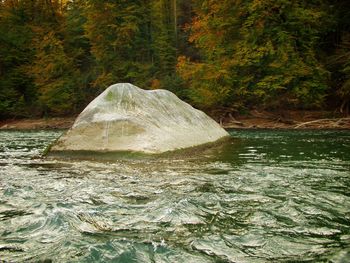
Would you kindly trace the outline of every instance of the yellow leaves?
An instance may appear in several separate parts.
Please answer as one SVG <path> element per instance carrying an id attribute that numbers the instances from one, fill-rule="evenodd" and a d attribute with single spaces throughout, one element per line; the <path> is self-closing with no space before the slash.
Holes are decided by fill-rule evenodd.
<path id="1" fill-rule="evenodd" d="M 192 66 L 189 59 L 184 56 L 179 56 L 178 58 L 178 62 L 176 68 L 178 73 L 180 74 L 182 78 L 186 80 L 190 80 L 192 76 L 192 70 L 190 70 Z"/>
<path id="2" fill-rule="evenodd" d="M 195 103 L 204 107 L 209 107 L 221 103 L 229 97 L 232 90 L 231 86 L 227 84 L 231 76 L 230 67 L 231 63 L 224 60 L 217 64 L 204 63 L 192 62 L 184 56 L 178 57 L 177 71 L 180 75 L 188 84 L 192 92 L 191 96 Z"/>
<path id="3" fill-rule="evenodd" d="M 115 3 L 111 3 L 105 2 L 104 5 L 104 10 L 107 10 L 105 11 L 110 10 L 111 10 L 115 9 L 116 5 Z"/>
<path id="4" fill-rule="evenodd" d="M 263 31 L 263 30 L 265 26 L 265 21 L 264 19 L 260 19 L 259 21 L 258 19 L 255 25 L 256 29 L 262 31 Z"/>
<path id="5" fill-rule="evenodd" d="M 138 53 L 138 51 L 133 50 L 135 41 L 139 34 L 141 25 L 140 24 L 141 8 L 135 3 L 131 3 L 128 1 L 95 1 L 85 9 L 87 21 L 84 26 L 85 26 L 86 37 L 89 39 L 91 47 L 91 52 L 103 69 L 109 70 L 115 67 L 110 64 L 114 60 L 121 59 L 131 53 Z"/>
<path id="6" fill-rule="evenodd" d="M 152 79 L 151 84 L 151 89 L 153 90 L 160 89 L 161 87 L 161 83 L 159 79 Z"/>
<path id="7" fill-rule="evenodd" d="M 194 17 L 191 27 L 192 31 L 190 36 L 189 38 L 189 42 L 194 43 L 198 42 L 203 36 L 208 36 L 208 31 L 207 18 L 205 17 L 196 17 L 195 19 Z"/>
<path id="8" fill-rule="evenodd" d="M 220 13 L 223 7 L 220 5 L 213 5 L 216 6 L 207 13 L 202 12 L 196 17 L 192 21 L 190 28 L 191 34 L 189 37 L 189 42 L 193 43 L 199 48 L 206 51 L 209 55 L 213 51 L 219 49 L 225 37 L 226 30 L 232 27 L 231 23 L 224 17 L 220 17 Z M 213 10 L 218 10 L 218 13 Z"/>
<path id="9" fill-rule="evenodd" d="M 250 6 L 249 7 L 250 12 L 254 12 L 255 11 L 263 6 L 263 0 L 254 0 Z"/>
<path id="10" fill-rule="evenodd" d="M 100 87 L 106 88 L 107 87 L 112 84 L 113 84 L 114 80 L 112 73 L 108 73 L 104 72 L 98 76 L 96 80 L 92 83 L 93 87 L 97 88 Z"/>

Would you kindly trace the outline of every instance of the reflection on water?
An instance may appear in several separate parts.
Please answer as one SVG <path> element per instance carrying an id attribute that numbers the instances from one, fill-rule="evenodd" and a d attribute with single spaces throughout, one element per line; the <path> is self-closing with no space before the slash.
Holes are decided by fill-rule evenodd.
<path id="1" fill-rule="evenodd" d="M 114 161 L 64 160 L 44 159 L 39 156 L 47 145 L 61 134 L 55 131 L 15 132 L 0 131 L 0 260 L 15 262 L 231 262 L 274 262 L 313 261 L 350 262 L 350 132 L 340 131 L 232 131 L 232 140 L 224 146 L 184 156 L 179 155 L 155 158 L 122 158 Z"/>

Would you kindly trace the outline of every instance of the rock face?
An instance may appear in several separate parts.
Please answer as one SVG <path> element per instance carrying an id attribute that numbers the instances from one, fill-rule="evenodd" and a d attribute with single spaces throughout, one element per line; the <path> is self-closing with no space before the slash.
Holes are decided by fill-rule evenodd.
<path id="1" fill-rule="evenodd" d="M 78 117 L 70 130 L 58 139 L 56 143 L 51 147 L 51 151 L 90 151 L 103 152 L 126 151 L 149 153 L 159 153 L 191 147 L 215 141 L 228 135 L 228 133 L 203 112 L 195 109 L 167 90 L 143 90 L 131 84 L 122 83 L 110 86 L 86 107 Z"/>

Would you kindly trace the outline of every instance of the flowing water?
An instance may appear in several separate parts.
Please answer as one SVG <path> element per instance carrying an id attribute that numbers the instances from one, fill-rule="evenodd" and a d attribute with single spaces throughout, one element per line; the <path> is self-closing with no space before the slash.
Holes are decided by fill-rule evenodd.
<path id="1" fill-rule="evenodd" d="M 220 147 L 184 155 L 152 157 L 122 156 L 116 160 L 51 159 L 39 157 L 45 148 L 60 135 L 61 131 L 0 131 L 0 262 L 350 262 L 350 131 L 230 131 L 233 139 Z"/>

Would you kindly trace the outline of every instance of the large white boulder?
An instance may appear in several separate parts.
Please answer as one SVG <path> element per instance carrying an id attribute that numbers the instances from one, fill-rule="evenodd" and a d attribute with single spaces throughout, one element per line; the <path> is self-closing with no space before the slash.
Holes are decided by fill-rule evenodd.
<path id="1" fill-rule="evenodd" d="M 113 85 L 108 88 L 88 105 L 78 117 L 70 130 L 58 139 L 56 143 L 51 147 L 51 151 L 90 151 L 103 152 L 126 151 L 149 153 L 159 153 L 196 146 L 216 141 L 229 135 L 228 133 L 203 112 L 196 109 L 181 100 L 168 90 L 143 90 L 131 84 L 123 83 Z"/>

